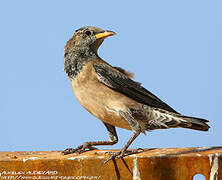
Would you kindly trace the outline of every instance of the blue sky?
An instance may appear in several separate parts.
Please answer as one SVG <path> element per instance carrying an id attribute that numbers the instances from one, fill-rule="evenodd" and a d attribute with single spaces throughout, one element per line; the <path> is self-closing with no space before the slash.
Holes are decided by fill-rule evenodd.
<path id="1" fill-rule="evenodd" d="M 18 1 L 2 1 L 0 7 L 1 27 L 0 32 L 0 47 L 1 51 L 0 58 L 1 85 L 0 102 L 1 135 L 0 151 L 43 150 L 62 150 L 68 147 L 75 147 L 86 141 L 99 140 L 105 140 L 108 136 L 102 123 L 81 107 L 75 98 L 68 80 L 63 70 L 63 62 L 64 46 L 75 30 L 83 26 L 90 25 L 114 31 L 118 34 L 106 39 L 99 50 L 99 55 L 111 64 L 116 66 L 120 66 L 136 74 L 135 80 L 142 82 L 143 86 L 155 94 L 182 114 L 200 117 L 210 120 L 210 132 L 202 132 L 184 129 L 157 130 L 143 134 L 132 144 L 131 149 L 140 147 L 147 148 L 183 147 L 198 146 L 216 146 L 221 145 L 221 133 L 222 121 L 220 116 L 222 104 L 221 62 L 222 58 L 222 5 L 221 1 L 190 0 L 182 1 L 113 1 L 109 2 L 101 1 L 51 1 L 29 1 L 22 0 Z M 117 128 L 119 142 L 116 146 L 100 147 L 104 149 L 121 148 L 131 136 L 133 132 Z"/>

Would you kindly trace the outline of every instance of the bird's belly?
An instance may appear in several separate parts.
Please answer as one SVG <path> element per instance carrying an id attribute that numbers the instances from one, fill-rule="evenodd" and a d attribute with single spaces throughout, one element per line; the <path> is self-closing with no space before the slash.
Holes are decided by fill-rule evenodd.
<path id="1" fill-rule="evenodd" d="M 71 80 L 71 84 L 75 95 L 80 104 L 88 111 L 102 121 L 111 125 L 116 126 L 122 128 L 131 130 L 131 128 L 128 123 L 119 113 L 120 111 L 125 109 L 126 107 L 116 91 L 114 92 L 109 88 L 103 85 L 98 83 L 97 85 L 93 84 L 88 81 L 87 83 L 79 83 L 78 80 Z"/>

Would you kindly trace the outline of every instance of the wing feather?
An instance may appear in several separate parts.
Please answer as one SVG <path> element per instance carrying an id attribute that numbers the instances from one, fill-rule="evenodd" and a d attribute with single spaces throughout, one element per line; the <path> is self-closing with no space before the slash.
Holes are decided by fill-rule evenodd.
<path id="1" fill-rule="evenodd" d="M 176 111 L 153 94 L 140 85 L 140 83 L 136 82 L 131 79 L 125 74 L 118 70 L 106 64 L 100 63 L 95 63 L 94 65 L 94 69 L 95 71 L 98 75 L 101 82 L 102 83 L 111 88 L 131 98 L 140 103 L 156 108 L 158 108 L 166 110 L 170 112 L 177 113 Z"/>

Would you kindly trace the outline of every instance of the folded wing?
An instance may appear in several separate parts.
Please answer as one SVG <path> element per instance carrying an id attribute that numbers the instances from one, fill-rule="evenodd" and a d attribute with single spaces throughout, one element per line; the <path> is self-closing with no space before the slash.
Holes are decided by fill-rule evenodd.
<path id="1" fill-rule="evenodd" d="M 177 113 L 176 111 L 153 94 L 140 85 L 140 83 L 136 82 L 131 79 L 125 74 L 118 70 L 106 64 L 100 63 L 95 63 L 94 65 L 94 69 L 98 76 L 100 81 L 107 86 L 131 98 L 140 103 L 156 108 L 158 108 L 166 110 L 170 112 Z"/>

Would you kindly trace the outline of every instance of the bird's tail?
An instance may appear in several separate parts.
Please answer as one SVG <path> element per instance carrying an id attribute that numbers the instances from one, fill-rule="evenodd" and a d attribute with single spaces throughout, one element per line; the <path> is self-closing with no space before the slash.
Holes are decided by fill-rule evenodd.
<path id="1" fill-rule="evenodd" d="M 206 123 L 210 121 L 200 118 L 193 117 L 181 115 L 176 115 L 177 117 L 182 119 L 181 123 L 179 125 L 180 127 L 192 129 L 196 130 L 205 131 L 209 131 L 207 130 L 211 127 Z"/>
<path id="2" fill-rule="evenodd" d="M 203 119 L 194 117 L 186 116 L 179 114 L 174 113 L 170 113 L 166 111 L 154 110 L 152 114 L 152 116 L 154 120 L 148 121 L 147 126 L 147 130 L 157 129 L 174 128 L 183 127 L 181 128 L 186 128 L 203 131 L 209 131 L 207 130 L 211 127 L 206 123 L 210 121 Z"/>

